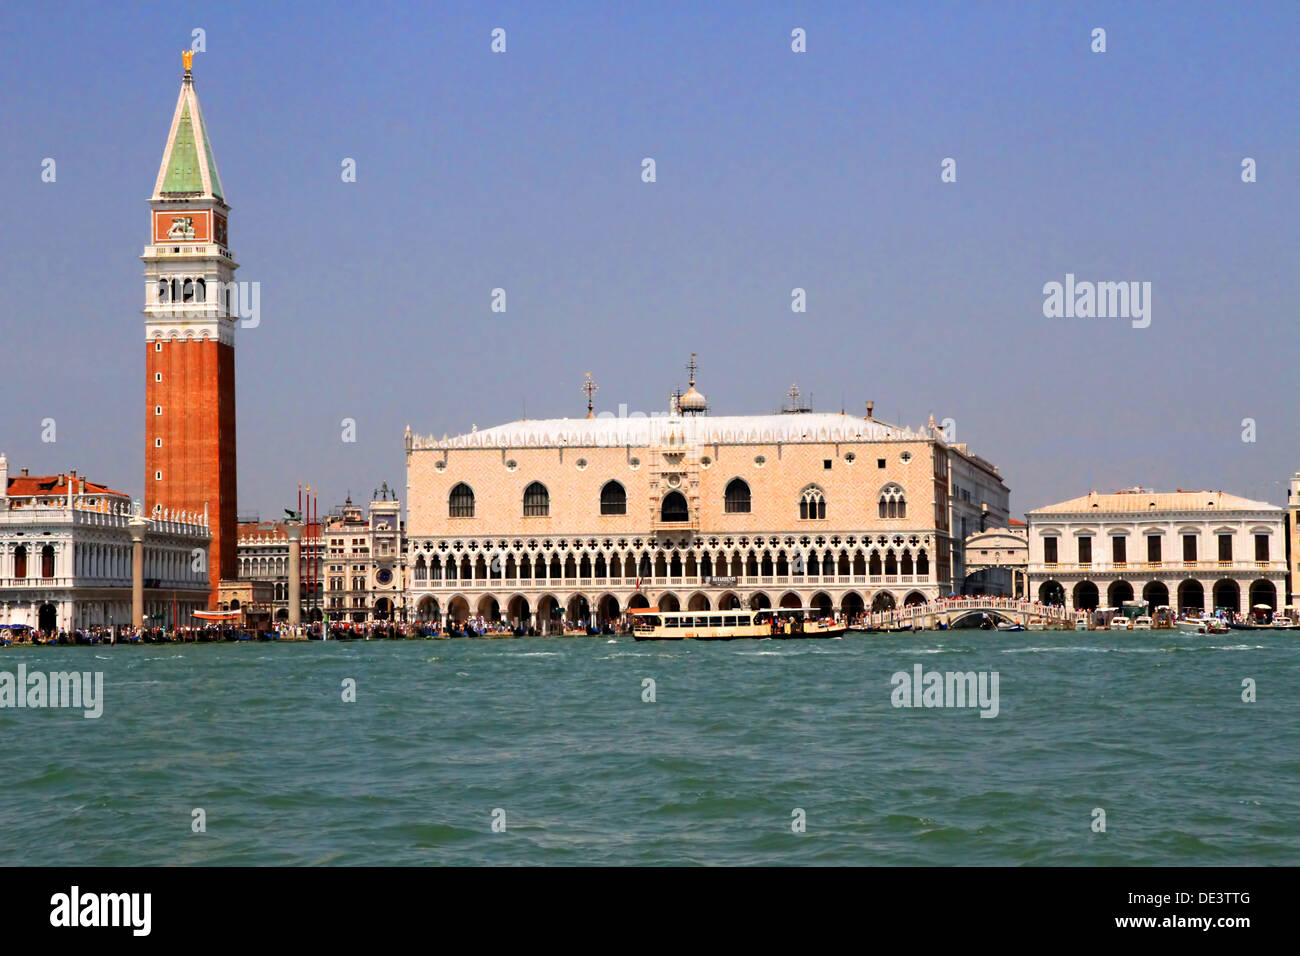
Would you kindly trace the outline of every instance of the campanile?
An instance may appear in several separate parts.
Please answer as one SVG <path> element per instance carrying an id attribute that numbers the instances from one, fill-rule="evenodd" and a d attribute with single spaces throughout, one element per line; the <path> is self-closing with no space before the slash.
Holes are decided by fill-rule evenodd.
<path id="1" fill-rule="evenodd" d="M 237 578 L 237 491 L 234 335 L 240 300 L 233 276 L 238 266 L 228 247 L 227 226 L 229 210 L 193 82 L 191 52 L 183 54 L 185 72 L 151 199 L 150 244 L 144 247 L 146 362 L 146 510 L 179 509 L 207 513 L 212 538 L 209 558 L 210 606 L 216 607 L 219 580 Z"/>

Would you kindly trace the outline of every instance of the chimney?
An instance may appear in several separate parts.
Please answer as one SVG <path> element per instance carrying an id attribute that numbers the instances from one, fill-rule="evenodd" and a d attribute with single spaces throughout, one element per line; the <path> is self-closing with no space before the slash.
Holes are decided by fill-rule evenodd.
<path id="1" fill-rule="evenodd" d="M 7 498 L 8 474 L 8 468 L 7 459 L 4 454 L 0 451 L 0 499 Z"/>
<path id="2" fill-rule="evenodd" d="M 866 420 L 870 421 L 873 420 L 874 405 L 874 401 L 866 401 L 866 407 L 867 411 Z"/>
<path id="3" fill-rule="evenodd" d="M 21 469 L 21 477 L 28 477 L 28 468 L 25 467 Z"/>

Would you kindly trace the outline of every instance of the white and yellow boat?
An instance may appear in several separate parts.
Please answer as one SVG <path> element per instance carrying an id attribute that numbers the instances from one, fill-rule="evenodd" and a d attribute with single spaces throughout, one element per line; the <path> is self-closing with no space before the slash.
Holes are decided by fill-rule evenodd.
<path id="1" fill-rule="evenodd" d="M 633 635 L 636 640 L 719 640 L 775 638 L 784 639 L 840 637 L 848 630 L 847 624 L 819 617 L 820 610 L 811 608 L 785 608 L 754 610 L 733 609 L 726 611 L 685 611 L 667 612 L 651 608 L 628 611 L 633 620 Z"/>

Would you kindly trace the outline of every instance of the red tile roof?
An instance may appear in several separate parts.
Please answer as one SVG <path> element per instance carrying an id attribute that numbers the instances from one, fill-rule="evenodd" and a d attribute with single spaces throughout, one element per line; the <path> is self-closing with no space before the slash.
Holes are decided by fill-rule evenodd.
<path id="1" fill-rule="evenodd" d="M 66 497 L 70 475 L 61 474 L 48 476 L 30 476 L 22 475 L 9 477 L 7 493 L 11 497 L 37 497 L 58 495 Z M 75 481 L 74 494 L 101 495 L 109 495 L 130 498 L 126 494 L 111 489 L 101 484 L 76 476 Z"/>

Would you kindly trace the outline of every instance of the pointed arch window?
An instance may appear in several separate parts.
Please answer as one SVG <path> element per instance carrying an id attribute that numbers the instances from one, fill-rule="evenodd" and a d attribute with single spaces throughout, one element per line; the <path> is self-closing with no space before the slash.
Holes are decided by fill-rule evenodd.
<path id="1" fill-rule="evenodd" d="M 449 517 L 474 517 L 475 496 L 471 488 L 466 484 L 462 482 L 453 487 L 449 497 Z"/>
<path id="2" fill-rule="evenodd" d="M 533 482 L 525 488 L 523 500 L 523 516 L 549 516 L 549 493 L 546 487 L 540 482 Z"/>
<path id="3" fill-rule="evenodd" d="M 661 522 L 686 522 L 689 518 L 689 511 L 686 499 L 680 492 L 672 491 L 663 499 L 661 507 Z"/>
<path id="4" fill-rule="evenodd" d="M 735 478 L 726 486 L 724 494 L 724 513 L 751 513 L 751 494 L 749 486 L 743 479 Z"/>
<path id="5" fill-rule="evenodd" d="M 903 490 L 899 485 L 892 483 L 882 489 L 879 499 L 879 518 L 906 518 L 906 503 Z"/>
<path id="6" fill-rule="evenodd" d="M 627 510 L 627 497 L 625 488 L 621 483 L 615 480 L 611 480 L 602 487 L 600 499 L 600 514 L 605 515 L 625 515 Z"/>
<path id="7" fill-rule="evenodd" d="M 799 507 L 799 518 L 805 520 L 813 520 L 826 519 L 826 502 L 824 494 L 821 489 L 814 486 L 805 489 L 801 496 Z"/>

